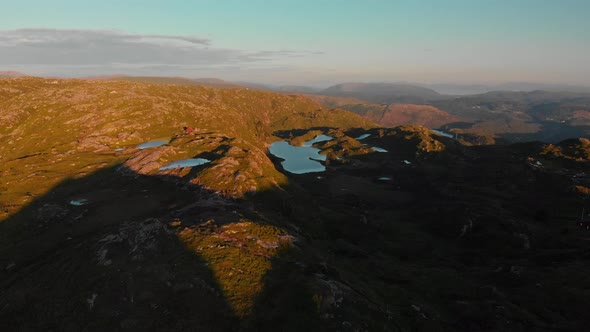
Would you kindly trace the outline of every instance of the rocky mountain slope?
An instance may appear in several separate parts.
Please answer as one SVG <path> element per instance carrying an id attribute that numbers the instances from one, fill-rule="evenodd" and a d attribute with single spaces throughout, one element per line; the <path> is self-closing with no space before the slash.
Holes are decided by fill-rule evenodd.
<path id="1" fill-rule="evenodd" d="M 467 146 L 422 127 L 380 128 L 352 113 L 324 108 L 308 98 L 241 89 L 221 89 L 115 81 L 21 79 L 0 80 L 0 207 L 0 326 L 8 330 L 102 331 L 106 330 L 301 331 L 514 331 L 537 330 L 580 331 L 588 324 L 588 231 L 577 226 L 580 210 L 590 199 L 588 140 L 576 139 L 554 144 L 532 143 L 497 146 Z M 297 145 L 322 133 L 333 138 L 313 145 L 326 157 L 322 173 L 292 174 L 266 149 L 271 143 L 283 139 Z M 192 167 L 161 168 L 169 162 L 186 158 L 204 158 L 211 162 Z M 164 144 L 140 150 L 136 144 L 163 138 Z"/>
<path id="2" fill-rule="evenodd" d="M 343 109 L 348 110 L 360 115 L 384 127 L 395 127 L 401 125 L 414 125 L 423 126 L 429 128 L 439 128 L 446 124 L 453 123 L 461 121 L 461 119 L 448 113 L 429 105 L 405 104 L 392 104 L 386 105 L 364 104 L 346 105 L 340 107 Z"/>
<path id="3" fill-rule="evenodd" d="M 393 127 L 401 125 L 415 125 L 424 126 L 428 128 L 439 128 L 446 124 L 460 122 L 461 118 L 450 114 L 430 105 L 410 104 L 401 104 L 397 103 L 389 104 L 375 104 L 351 97 L 339 97 L 309 94 L 305 94 L 305 96 L 318 102 L 327 107 L 334 107 L 350 111 L 360 115 L 367 119 L 376 123 L 384 127 Z"/>

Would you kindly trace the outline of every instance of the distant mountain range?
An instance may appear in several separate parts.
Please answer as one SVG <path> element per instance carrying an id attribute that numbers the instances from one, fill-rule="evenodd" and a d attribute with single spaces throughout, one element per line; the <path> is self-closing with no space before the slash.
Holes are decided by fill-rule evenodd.
<path id="1" fill-rule="evenodd" d="M 328 88 L 319 92 L 319 94 L 331 96 L 352 97 L 361 99 L 375 103 L 390 103 L 394 102 L 409 103 L 424 103 L 431 100 L 437 100 L 446 98 L 434 90 L 409 84 L 387 83 L 343 83 Z"/>
<path id="2" fill-rule="evenodd" d="M 590 137 L 590 88 L 578 86 L 534 83 L 510 83 L 495 85 L 427 84 L 392 83 L 365 83 L 351 82 L 334 85 L 322 90 L 306 86 L 292 85 L 279 85 L 273 86 L 244 81 L 234 82 L 213 78 L 155 77 L 143 76 L 105 75 L 85 78 L 97 80 L 112 80 L 190 86 L 205 86 L 223 89 L 238 89 L 243 88 L 300 95 L 310 98 L 326 107 L 344 109 L 360 115 L 385 127 L 391 127 L 403 124 L 421 125 L 431 128 L 440 128 L 457 133 L 483 135 L 513 141 L 525 141 L 536 140 L 553 142 L 572 137 Z M 0 72 L 0 77 L 21 77 L 26 75 L 22 73 L 11 71 Z M 481 92 L 477 94 L 463 95 L 458 94 Z"/>
<path id="3" fill-rule="evenodd" d="M 268 91 L 316 94 L 334 96 L 361 96 L 366 100 L 374 102 L 386 102 L 391 99 L 399 98 L 429 100 L 444 98 L 449 96 L 474 95 L 497 91 L 520 91 L 527 92 L 539 90 L 555 92 L 590 93 L 590 86 L 527 82 L 513 82 L 494 84 L 473 84 L 439 83 L 393 82 L 348 82 L 336 84 L 323 89 L 314 86 L 285 84 L 268 84 L 245 81 L 229 81 L 217 78 L 198 78 L 176 77 L 146 76 L 133 76 L 122 74 L 101 75 L 80 77 L 82 79 L 112 80 L 117 79 L 143 81 L 170 82 L 166 84 L 193 85 L 195 81 L 200 85 L 225 88 L 234 88 L 243 87 Z M 0 78 L 21 77 L 29 75 L 16 71 L 0 71 Z"/>
<path id="4" fill-rule="evenodd" d="M 390 84 L 366 84 L 357 83 L 338 85 L 319 92 L 330 96 L 308 94 L 307 96 L 328 107 L 340 108 L 354 112 L 385 127 L 391 127 L 403 124 L 410 124 L 442 129 L 457 133 L 492 137 L 510 142 L 521 141 L 539 141 L 554 142 L 573 137 L 590 137 L 590 93 L 545 91 L 538 90 L 529 92 L 515 91 L 494 91 L 476 95 L 460 96 L 440 95 L 433 90 L 416 87 Z M 493 142 L 492 138 L 484 142 Z"/>
<path id="5" fill-rule="evenodd" d="M 480 94 L 495 91 L 531 91 L 540 90 L 556 92 L 563 92 L 586 93 L 590 93 L 590 87 L 586 86 L 581 86 L 561 84 L 529 83 L 531 82 L 511 82 L 513 83 L 494 84 L 490 85 L 476 84 L 417 84 L 415 85 L 426 87 L 434 90 L 441 94 L 450 95 L 467 95 Z"/>

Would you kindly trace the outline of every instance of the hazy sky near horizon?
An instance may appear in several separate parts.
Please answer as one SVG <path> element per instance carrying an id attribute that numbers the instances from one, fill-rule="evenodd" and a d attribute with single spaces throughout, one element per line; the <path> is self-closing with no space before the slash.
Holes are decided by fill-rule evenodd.
<path id="1" fill-rule="evenodd" d="M 244 80 L 271 83 L 315 83 L 347 81 L 403 81 L 467 83 L 485 83 L 521 81 L 590 85 L 590 0 L 363 0 L 242 0 L 102 0 L 98 1 L 42 0 L 0 0 L 2 15 L 0 22 L 0 70 L 17 70 L 36 75 L 81 76 L 119 73 L 123 74 L 198 77 L 216 77 L 231 80 Z"/>

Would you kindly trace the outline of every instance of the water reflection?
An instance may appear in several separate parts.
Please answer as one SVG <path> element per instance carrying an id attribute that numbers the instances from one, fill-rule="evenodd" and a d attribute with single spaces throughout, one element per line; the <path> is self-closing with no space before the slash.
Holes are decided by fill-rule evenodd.
<path id="1" fill-rule="evenodd" d="M 311 146 L 315 143 L 332 140 L 334 138 L 323 134 L 315 137 L 314 139 L 307 141 L 300 147 L 290 145 L 288 142 L 284 141 L 274 142 L 269 148 L 269 152 L 275 156 L 285 160 L 280 163 L 286 171 L 296 174 L 302 174 L 314 172 L 322 172 L 327 168 L 318 161 L 325 161 L 327 156 L 319 154 L 320 150 Z"/>
<path id="2" fill-rule="evenodd" d="M 161 146 L 166 144 L 170 141 L 168 140 L 153 140 L 155 141 L 151 141 L 147 142 L 137 145 L 137 148 L 140 149 L 144 149 Z"/>
<path id="3" fill-rule="evenodd" d="M 433 130 L 435 129 L 431 130 L 435 133 L 445 137 L 452 138 L 454 137 L 453 134 L 448 133 L 443 131 L 437 130 Z"/>
<path id="4" fill-rule="evenodd" d="M 164 170 L 172 169 L 177 168 L 192 167 L 202 165 L 210 162 L 210 160 L 202 158 L 188 158 L 190 159 L 186 159 L 172 162 L 160 168 L 161 171 Z"/>

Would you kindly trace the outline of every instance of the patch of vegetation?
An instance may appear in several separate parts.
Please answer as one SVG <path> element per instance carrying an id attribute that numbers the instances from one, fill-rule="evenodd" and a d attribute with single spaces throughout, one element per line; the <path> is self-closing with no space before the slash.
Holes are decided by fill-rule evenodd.
<path id="1" fill-rule="evenodd" d="M 254 305 L 254 301 L 264 288 L 263 278 L 272 267 L 271 259 L 277 256 L 281 250 L 291 245 L 293 238 L 277 227 L 256 223 L 246 220 L 227 225 L 217 226 L 214 220 L 209 220 L 204 225 L 185 228 L 177 235 L 188 249 L 198 254 L 209 265 L 227 300 L 231 305 L 238 316 L 243 317 L 251 314 Z"/>

